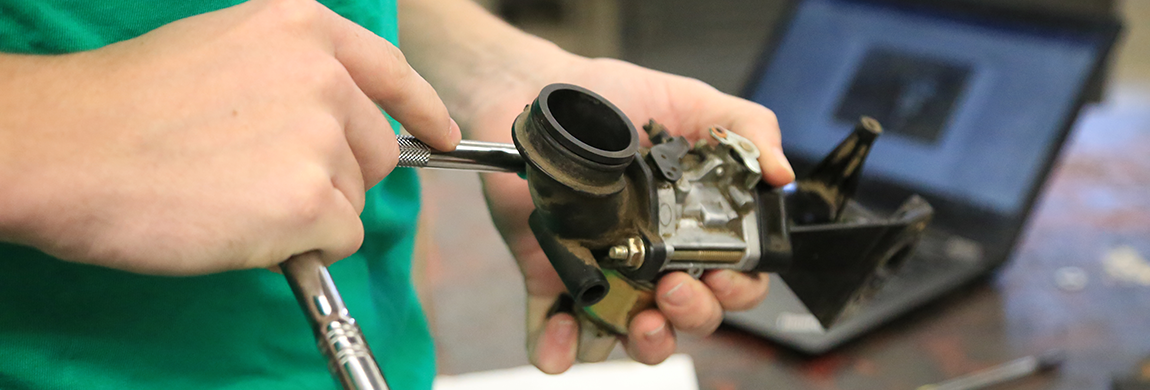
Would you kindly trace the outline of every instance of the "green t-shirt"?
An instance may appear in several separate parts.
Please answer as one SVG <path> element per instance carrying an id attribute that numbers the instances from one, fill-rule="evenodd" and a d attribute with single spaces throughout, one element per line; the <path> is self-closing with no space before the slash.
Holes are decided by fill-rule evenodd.
<path id="1" fill-rule="evenodd" d="M 311 332 L 282 275 L 263 270 L 240 271 L 197 277 L 153 277 L 58 261 L 30 248 L 0 244 L 0 389 L 316 389 L 336 387 L 316 346 Z M 417 177 L 411 169 L 397 169 L 370 192 L 362 218 L 367 234 L 361 251 L 331 267 L 331 272 L 351 312 L 356 317 L 393 389 L 429 389 L 434 375 L 434 350 L 410 277 L 414 227 L 419 205 Z M 0 53 L 63 53 L 94 49 L 137 36 L 174 20 L 231 6 L 239 0 L 164 1 L 147 0 L 37 1 L 0 1 Z M 396 43 L 395 0 L 324 0 L 331 9 Z"/>

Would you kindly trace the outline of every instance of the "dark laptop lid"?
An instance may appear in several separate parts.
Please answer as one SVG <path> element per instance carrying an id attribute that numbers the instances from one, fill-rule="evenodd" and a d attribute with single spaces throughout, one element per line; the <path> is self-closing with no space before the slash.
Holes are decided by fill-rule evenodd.
<path id="1" fill-rule="evenodd" d="M 871 207 L 890 209 L 914 192 L 925 196 L 937 210 L 933 227 L 971 239 L 978 259 L 995 264 L 1005 259 L 1083 101 L 1083 92 L 1105 57 L 1118 31 L 1117 22 L 1021 17 L 985 9 L 960 10 L 907 2 L 847 0 L 805 0 L 795 5 L 790 22 L 781 30 L 747 84 L 744 96 L 774 110 L 780 121 L 784 149 L 800 174 L 835 145 L 861 114 L 877 118 L 886 128 L 868 160 L 858 200 Z"/>

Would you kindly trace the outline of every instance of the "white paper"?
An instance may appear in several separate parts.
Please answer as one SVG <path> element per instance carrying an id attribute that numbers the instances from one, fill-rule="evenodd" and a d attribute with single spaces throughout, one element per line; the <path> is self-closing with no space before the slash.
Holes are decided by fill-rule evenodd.
<path id="1" fill-rule="evenodd" d="M 471 373 L 455 376 L 440 376 L 435 379 L 433 390 L 488 390 L 521 389 L 573 390 L 626 390 L 649 389 L 672 390 L 699 390 L 692 358 L 685 354 L 676 354 L 657 366 L 649 366 L 631 361 L 616 361 L 577 365 L 561 375 L 548 375 L 531 366 L 526 366 L 500 370 Z"/>

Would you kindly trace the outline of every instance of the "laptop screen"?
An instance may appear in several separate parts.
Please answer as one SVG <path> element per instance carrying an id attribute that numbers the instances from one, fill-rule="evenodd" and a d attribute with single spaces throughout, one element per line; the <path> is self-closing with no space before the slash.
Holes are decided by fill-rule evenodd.
<path id="1" fill-rule="evenodd" d="M 837 0 L 807 0 L 798 4 L 786 33 L 779 40 L 769 60 L 745 91 L 748 98 L 774 110 L 779 119 L 785 152 L 799 167 L 821 158 L 847 133 L 861 114 L 877 118 L 886 130 L 872 151 L 863 175 L 925 195 L 930 199 L 972 207 L 986 214 L 1009 218 L 1022 214 L 1068 126 L 1069 111 L 1078 109 L 1083 89 L 1107 43 L 1105 35 L 1022 26 L 872 2 Z"/>

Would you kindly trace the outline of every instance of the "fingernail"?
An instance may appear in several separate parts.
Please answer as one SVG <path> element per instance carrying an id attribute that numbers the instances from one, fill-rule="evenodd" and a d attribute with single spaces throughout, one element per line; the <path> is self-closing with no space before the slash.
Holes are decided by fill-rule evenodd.
<path id="1" fill-rule="evenodd" d="M 789 177 L 793 179 L 795 176 L 795 174 L 792 167 L 781 148 L 776 148 L 773 152 L 775 156 L 776 160 L 779 165 L 785 169 Z"/>
<path id="2" fill-rule="evenodd" d="M 655 343 L 662 341 L 665 333 L 666 324 L 665 323 L 654 329 L 644 333 L 644 337 L 648 342 Z"/>
<path id="3" fill-rule="evenodd" d="M 731 294 L 735 283 L 735 272 L 723 270 L 724 271 L 719 271 L 717 276 L 709 280 L 709 285 L 717 297 L 725 297 Z"/>
<path id="4" fill-rule="evenodd" d="M 690 301 L 692 294 L 691 289 L 685 285 L 685 282 L 681 282 L 673 287 L 664 294 L 664 297 L 667 302 L 673 305 L 679 306 L 684 305 Z"/>
<path id="5" fill-rule="evenodd" d="M 557 345 L 561 345 L 568 342 L 575 333 L 575 322 L 569 319 L 563 318 L 558 320 L 552 321 L 551 330 L 549 333 L 553 343 Z"/>
<path id="6" fill-rule="evenodd" d="M 450 124 L 448 134 L 448 139 L 452 142 L 453 146 L 457 146 L 461 141 L 461 130 L 457 122 L 452 118 L 450 118 Z"/>

